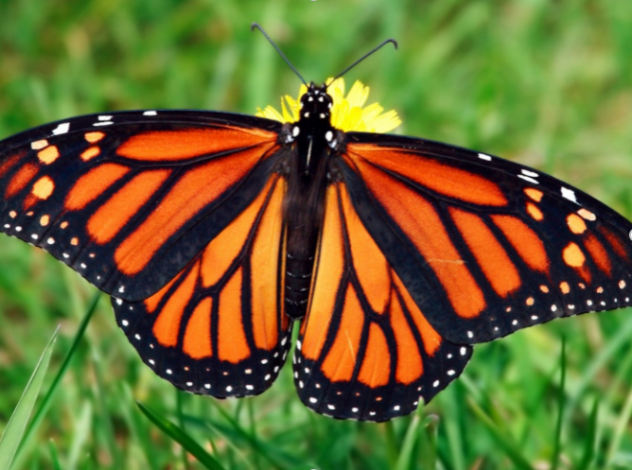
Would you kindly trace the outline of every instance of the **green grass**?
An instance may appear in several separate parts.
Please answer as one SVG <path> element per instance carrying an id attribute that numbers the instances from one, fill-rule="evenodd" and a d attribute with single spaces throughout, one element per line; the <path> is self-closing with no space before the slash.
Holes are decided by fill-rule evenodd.
<path id="1" fill-rule="evenodd" d="M 52 348 L 57 334 L 56 330 L 41 356 L 30 379 L 25 388 L 22 396 L 15 409 L 0 438 L 0 468 L 7 469 L 11 467 L 16 456 L 18 455 L 21 444 L 27 440 L 27 430 L 29 425 L 30 417 L 38 397 L 50 360 L 52 353 Z"/>
<path id="2" fill-rule="evenodd" d="M 404 122 L 401 132 L 470 147 L 539 168 L 590 193 L 632 218 L 632 8 L 622 0 L 403 1 L 363 0 L 340 2 L 296 0 L 269 1 L 79 0 L 0 0 L 0 137 L 55 119 L 85 113 L 138 108 L 206 108 L 250 113 L 298 90 L 298 80 L 259 33 L 250 33 L 250 22 L 259 21 L 308 80 L 320 81 L 335 74 L 387 36 L 400 41 L 399 52 L 387 48 L 349 73 L 347 80 L 360 79 L 371 87 L 371 99 L 399 112 Z M 41 395 L 56 387 L 41 420 L 24 441 L 13 469 L 184 469 L 223 468 L 229 470 L 306 469 L 511 469 L 516 468 L 615 469 L 632 467 L 632 312 L 624 310 L 563 320 L 519 332 L 503 340 L 478 346 L 465 374 L 421 411 L 387 424 L 340 422 L 313 414 L 298 402 L 288 366 L 269 392 L 251 399 L 220 401 L 180 393 L 144 366 L 115 324 L 107 298 L 103 295 L 84 335 L 76 336 L 96 291 L 49 255 L 4 235 L 0 239 L 0 433 L 4 429 L 56 325 L 62 325 Z M 205 465 L 181 450 L 191 442 L 209 459 Z M 152 416 L 152 421 L 136 406 L 139 401 Z"/>

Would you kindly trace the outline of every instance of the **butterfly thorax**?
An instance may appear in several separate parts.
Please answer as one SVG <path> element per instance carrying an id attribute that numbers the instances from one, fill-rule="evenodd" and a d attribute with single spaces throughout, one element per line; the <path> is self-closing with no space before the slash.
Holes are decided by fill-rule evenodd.
<path id="1" fill-rule="evenodd" d="M 326 187 L 328 183 L 328 169 L 334 147 L 332 143 L 338 133 L 331 125 L 330 119 L 333 100 L 326 90 L 326 85 L 318 86 L 310 83 L 308 90 L 301 98 L 298 122 L 291 124 L 288 130 L 296 143 L 290 159 L 287 176 L 288 182 L 288 189 L 285 201 L 285 218 L 287 230 L 287 244 L 285 304 L 287 314 L 294 319 L 304 316 L 306 310 L 316 247 L 324 213 L 324 203 Z"/>

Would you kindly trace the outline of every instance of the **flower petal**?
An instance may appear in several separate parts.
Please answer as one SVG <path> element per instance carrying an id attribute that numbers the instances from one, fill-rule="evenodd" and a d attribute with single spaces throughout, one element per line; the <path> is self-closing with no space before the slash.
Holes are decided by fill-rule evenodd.
<path id="1" fill-rule="evenodd" d="M 384 133 L 389 132 L 401 125 L 402 121 L 394 110 L 393 110 L 381 115 L 373 120 L 371 123 L 372 127 L 369 129 L 371 132 Z"/>
<path id="2" fill-rule="evenodd" d="M 283 117 L 275 108 L 269 105 L 263 110 L 262 110 L 258 107 L 258 111 L 255 115 L 259 117 L 263 117 L 269 119 L 276 120 L 282 122 L 284 122 Z"/>
<path id="3" fill-rule="evenodd" d="M 352 107 L 362 107 L 365 103 L 368 97 L 369 88 L 363 85 L 360 81 L 356 81 L 347 95 L 347 99 Z"/>

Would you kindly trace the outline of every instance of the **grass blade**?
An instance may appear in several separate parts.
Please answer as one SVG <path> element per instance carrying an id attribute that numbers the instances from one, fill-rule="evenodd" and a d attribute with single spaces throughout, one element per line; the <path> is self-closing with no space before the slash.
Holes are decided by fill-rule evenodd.
<path id="1" fill-rule="evenodd" d="M 584 454 L 581 462 L 577 469 L 580 470 L 588 470 L 591 466 L 595 457 L 597 446 L 597 432 L 598 422 L 599 398 L 595 399 L 590 417 L 588 432 L 586 437 Z"/>
<path id="2" fill-rule="evenodd" d="M 511 438 L 509 438 L 506 432 L 499 428 L 489 415 L 476 403 L 472 400 L 468 400 L 471 408 L 474 413 L 487 428 L 490 432 L 495 440 L 504 451 L 507 456 L 515 466 L 517 468 L 524 470 L 533 470 L 531 466 Z"/>
<path id="3" fill-rule="evenodd" d="M 551 470 L 557 470 L 559 464 L 561 436 L 562 432 L 562 426 L 564 414 L 564 410 L 566 401 L 565 389 L 566 373 L 566 340 L 563 336 L 562 341 L 561 359 L 560 357 L 561 375 L 558 408 L 558 416 L 556 426 L 555 440 L 551 466 Z"/>
<path id="4" fill-rule="evenodd" d="M 76 351 L 79 344 L 85 333 L 85 331 L 96 309 L 101 294 L 99 291 L 95 296 L 91 305 L 83 319 L 76 334 L 72 344 L 59 370 L 37 410 L 31 423 L 30 424 L 20 445 L 20 449 L 30 438 L 39 425 L 45 414 L 52 398 L 68 368 L 71 359 Z"/>
<path id="5" fill-rule="evenodd" d="M 620 447 L 624 439 L 628 433 L 628 428 L 632 414 L 632 390 L 627 395 L 624 405 L 615 423 L 613 434 L 606 456 L 606 464 L 604 468 L 610 468 L 614 463 L 617 452 L 623 452 Z"/>
<path id="6" fill-rule="evenodd" d="M 181 428 L 155 413 L 139 402 L 137 402 L 138 406 L 145 416 L 157 426 L 163 432 L 177 442 L 209 470 L 225 470 L 223 466 L 213 457 L 207 452 L 185 432 Z"/>
<path id="7" fill-rule="evenodd" d="M 55 332 L 45 348 L 4 431 L 3 435 L 0 438 L 0 469 L 9 470 L 18 451 L 23 441 L 26 437 L 26 431 L 29 420 L 39 394 L 52 353 L 53 347 L 59 327 Z"/>
<path id="8" fill-rule="evenodd" d="M 252 449 L 254 451 L 263 457 L 273 468 L 278 469 L 284 468 L 280 463 L 276 461 L 264 447 L 263 443 L 255 436 L 251 435 L 233 418 L 229 415 L 223 407 L 214 402 L 212 402 L 215 406 L 215 408 L 229 424 L 231 428 L 239 438 L 245 441 Z M 209 421 L 209 426 L 213 429 L 220 430 L 217 426 L 210 422 Z"/>
<path id="9" fill-rule="evenodd" d="M 185 428 L 183 413 L 183 408 L 184 392 L 176 388 L 175 390 L 176 396 L 177 413 L 178 421 L 178 425 L 184 433 L 186 433 Z M 187 456 L 187 452 L 183 446 L 182 451 L 183 470 L 189 470 L 189 466 Z"/>
<path id="10" fill-rule="evenodd" d="M 49 448 L 51 456 L 52 468 L 52 470 L 62 470 L 62 467 L 60 462 L 59 459 L 56 447 L 53 440 L 50 440 L 48 444 L 49 444 Z"/>
<path id="11" fill-rule="evenodd" d="M 423 406 L 422 404 L 413 415 L 405 435 L 397 460 L 394 470 L 407 470 L 414 467 L 414 454 L 415 444 L 420 438 L 420 433 L 424 431 L 423 427 L 420 427 L 421 421 L 423 417 Z"/>

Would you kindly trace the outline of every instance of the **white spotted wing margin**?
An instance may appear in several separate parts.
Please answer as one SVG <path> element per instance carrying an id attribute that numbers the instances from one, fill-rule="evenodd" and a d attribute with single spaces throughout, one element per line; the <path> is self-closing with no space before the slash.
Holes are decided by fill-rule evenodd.
<path id="1" fill-rule="evenodd" d="M 412 413 L 422 401 L 426 403 L 462 373 L 472 353 L 469 345 L 458 345 L 445 340 L 429 324 L 362 224 L 352 206 L 344 184 L 337 183 L 330 186 L 327 193 L 324 224 L 317 252 L 313 288 L 306 316 L 303 320 L 293 362 L 295 386 L 303 403 L 316 412 L 339 419 L 382 421 Z"/>

